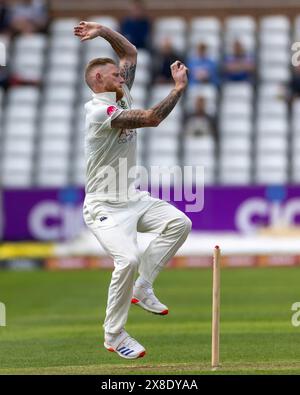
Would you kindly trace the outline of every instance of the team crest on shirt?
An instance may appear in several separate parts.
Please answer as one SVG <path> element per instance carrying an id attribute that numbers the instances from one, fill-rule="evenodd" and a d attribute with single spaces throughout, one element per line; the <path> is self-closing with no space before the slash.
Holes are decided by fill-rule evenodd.
<path id="1" fill-rule="evenodd" d="M 137 135 L 136 130 L 122 129 L 120 132 L 118 142 L 120 144 L 128 142 L 131 142 L 136 136 Z"/>
<path id="2" fill-rule="evenodd" d="M 117 107 L 113 106 L 109 106 L 107 109 L 107 114 L 110 116 L 115 112 L 117 111 Z"/>
<path id="3" fill-rule="evenodd" d="M 120 107 L 123 109 L 127 109 L 128 108 L 126 103 L 125 100 L 121 99 L 119 103 L 120 103 Z"/>

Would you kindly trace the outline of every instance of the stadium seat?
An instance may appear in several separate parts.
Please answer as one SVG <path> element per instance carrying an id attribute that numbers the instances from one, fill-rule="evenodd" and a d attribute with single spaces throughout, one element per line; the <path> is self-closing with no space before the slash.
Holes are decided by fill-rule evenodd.
<path id="1" fill-rule="evenodd" d="M 18 172 L 4 172 L 0 180 L 1 181 L 1 185 L 4 187 L 11 188 L 9 187 L 18 188 L 27 188 L 31 187 L 32 183 L 32 177 L 31 173 L 16 171 Z"/>
<path id="2" fill-rule="evenodd" d="M 290 29 L 290 21 L 288 17 L 284 15 L 277 15 L 273 16 L 265 16 L 260 19 L 260 29 L 266 31 L 277 32 L 277 31 L 281 32 L 285 32 L 289 33 Z"/>
<path id="3" fill-rule="evenodd" d="M 255 175 L 255 182 L 258 184 L 275 185 L 279 185 L 286 184 L 288 180 L 288 175 L 286 170 L 282 169 L 276 169 L 272 170 L 266 169 L 268 170 L 259 170 Z"/>
<path id="4" fill-rule="evenodd" d="M 221 185 L 225 185 L 240 186 L 244 185 L 245 186 L 251 184 L 252 179 L 251 178 L 251 171 L 247 170 L 248 171 L 235 169 L 236 170 L 228 169 L 221 169 L 221 171 L 219 175 L 219 180 Z"/>
<path id="5" fill-rule="evenodd" d="M 220 115 L 222 118 L 231 117 L 242 118 L 246 118 L 251 120 L 253 108 L 251 103 L 249 103 L 241 101 L 223 100 L 220 110 Z"/>
<path id="6" fill-rule="evenodd" d="M 46 104 L 42 107 L 41 114 L 43 120 L 51 120 L 49 119 L 56 120 L 58 119 L 66 121 L 70 121 L 73 115 L 73 109 L 71 103 L 68 103 L 63 105 L 59 103 L 48 103 L 50 104 Z"/>
<path id="7" fill-rule="evenodd" d="M 257 111 L 259 116 L 263 116 L 270 117 L 274 116 L 278 118 L 281 117 L 285 119 L 287 119 L 288 111 L 287 103 L 285 101 L 281 100 L 266 100 L 264 99 L 258 102 L 257 103 Z"/>
<path id="8" fill-rule="evenodd" d="M 228 134 L 223 136 L 222 137 L 220 141 L 220 152 L 228 155 L 234 153 L 241 153 L 250 154 L 252 149 L 252 141 L 250 137 L 251 136 L 237 136 Z"/>
<path id="9" fill-rule="evenodd" d="M 28 140 L 33 139 L 36 132 L 36 126 L 35 122 L 29 121 L 10 119 L 9 121 L 5 123 L 4 127 L 4 131 L 6 136 L 9 137 Z"/>
<path id="10" fill-rule="evenodd" d="M 176 136 L 172 136 L 163 135 L 159 136 L 151 136 L 151 137 L 148 141 L 147 147 L 151 156 L 152 153 L 157 153 L 161 152 L 166 153 L 177 153 L 178 147 L 178 140 Z"/>
<path id="11" fill-rule="evenodd" d="M 215 143 L 213 137 L 208 135 L 209 136 L 194 137 L 186 136 L 184 140 L 184 151 L 187 158 L 189 154 L 193 153 L 201 155 L 204 153 L 207 153 L 213 156 L 215 148 Z"/>
<path id="12" fill-rule="evenodd" d="M 260 65 L 263 65 L 267 67 L 267 65 L 274 65 L 274 64 L 282 66 L 289 66 L 290 62 L 290 51 L 288 47 L 286 48 L 282 48 L 274 50 L 273 49 L 269 49 L 267 48 L 262 51 L 259 53 L 259 57 Z"/>
<path id="13" fill-rule="evenodd" d="M 62 36 L 58 35 L 60 36 L 53 35 L 55 36 L 50 37 L 49 46 L 50 51 L 59 51 L 66 50 L 70 52 L 75 52 L 79 51 L 81 42 L 80 41 L 80 40 L 74 38 L 73 31 L 72 32 L 71 30 L 70 35 Z"/>
<path id="14" fill-rule="evenodd" d="M 52 172 L 67 172 L 68 170 L 69 162 L 69 158 L 66 156 L 53 156 L 52 154 L 48 155 L 42 155 L 39 159 L 38 163 L 37 164 L 37 171 L 46 173 L 47 171 Z"/>
<path id="15" fill-rule="evenodd" d="M 286 87 L 284 84 L 278 83 L 261 83 L 258 87 L 258 102 L 269 101 L 273 100 L 271 101 L 277 100 L 275 101 L 282 99 L 286 97 Z"/>
<path id="16" fill-rule="evenodd" d="M 69 185 L 69 181 L 68 176 L 66 173 L 60 172 L 56 172 L 52 173 L 48 171 L 41 171 L 37 174 L 36 181 L 37 185 L 40 187 L 65 187 Z"/>
<path id="17" fill-rule="evenodd" d="M 44 94 L 44 102 L 49 104 L 50 103 L 62 102 L 68 104 L 72 103 L 76 100 L 77 96 L 77 93 L 74 86 L 67 86 L 53 85 L 49 85 L 45 87 Z"/>
<path id="18" fill-rule="evenodd" d="M 18 78 L 30 80 L 38 81 L 42 78 L 42 74 L 44 63 L 44 55 L 38 52 L 34 53 L 26 52 L 19 52 L 13 57 L 12 72 L 14 76 L 15 74 Z"/>
<path id="19" fill-rule="evenodd" d="M 17 53 L 39 53 L 45 50 L 47 46 L 47 36 L 43 34 L 36 33 L 36 34 L 21 35 L 15 39 L 14 48 Z"/>
<path id="20" fill-rule="evenodd" d="M 39 148 L 39 156 L 49 155 L 50 154 L 54 156 L 69 155 L 70 149 L 71 149 L 69 139 L 55 136 L 57 137 L 44 136 L 40 141 Z"/>
<path id="21" fill-rule="evenodd" d="M 273 82 L 288 83 L 288 80 L 289 82 L 291 76 L 289 67 L 285 65 L 279 65 L 271 66 L 263 64 L 259 71 L 259 76 L 262 81 L 267 82 Z"/>
<path id="22" fill-rule="evenodd" d="M 270 152 L 273 153 L 277 152 L 279 153 L 283 153 L 283 154 L 287 153 L 288 143 L 288 142 L 285 136 L 284 135 L 282 136 L 260 136 L 257 138 L 256 145 L 256 150 L 257 154 L 262 154 Z"/>
<path id="23" fill-rule="evenodd" d="M 2 159 L 2 169 L 5 174 L 21 172 L 22 173 L 30 173 L 33 169 L 33 161 L 31 157 L 32 156 L 18 156 L 14 157 L 10 156 L 4 156 Z"/>
<path id="24" fill-rule="evenodd" d="M 45 82 L 49 85 L 63 85 L 68 86 L 72 85 L 73 87 L 76 83 L 78 78 L 77 70 L 74 68 L 70 68 L 66 69 L 65 67 L 60 66 L 58 67 L 54 67 L 50 69 L 46 77 L 46 81 Z"/>
<path id="25" fill-rule="evenodd" d="M 275 114 L 271 115 L 266 115 L 262 116 L 257 119 L 256 129 L 258 134 L 261 135 L 277 135 L 286 136 L 289 130 L 289 127 L 288 123 L 286 119 L 282 117 L 278 116 L 277 118 Z"/>
<path id="26" fill-rule="evenodd" d="M 37 104 L 40 98 L 40 92 L 38 88 L 34 87 L 13 87 L 9 89 L 7 99 L 9 104 L 19 104 L 21 105 L 25 103 L 29 103 L 35 105 Z"/>
<path id="27" fill-rule="evenodd" d="M 48 138 L 55 137 L 59 137 L 64 139 L 70 137 L 72 132 L 72 124 L 67 120 L 63 120 L 61 121 L 57 120 L 53 120 L 49 119 L 51 120 L 46 120 L 41 123 L 40 128 L 41 132 L 41 136 L 44 136 Z"/>
<path id="28" fill-rule="evenodd" d="M 260 33 L 259 40 L 260 38 L 261 52 L 265 49 L 269 50 L 272 48 L 277 50 L 287 48 L 291 45 L 289 34 L 284 32 L 283 33 L 279 32 L 275 32 L 263 31 Z"/>
<path id="29" fill-rule="evenodd" d="M 230 153 L 232 154 L 222 154 L 220 157 L 220 164 L 219 162 L 220 169 L 223 169 L 230 170 L 228 169 L 249 171 L 251 167 L 252 162 L 251 159 L 251 155 L 241 154 L 237 154 L 239 153 L 234 154 Z"/>
<path id="30" fill-rule="evenodd" d="M 274 171 L 277 170 L 280 172 L 284 170 L 285 171 L 287 171 L 288 167 L 288 160 L 287 155 L 283 152 L 274 153 L 258 152 L 255 159 L 255 165 L 258 172 L 266 170 Z"/>
<path id="31" fill-rule="evenodd" d="M 221 23 L 219 19 L 214 17 L 195 17 L 190 20 L 190 32 L 196 32 L 200 34 L 203 33 L 209 33 L 216 34 L 216 35 L 220 34 L 221 28 Z"/>
<path id="32" fill-rule="evenodd" d="M 228 118 L 220 122 L 219 128 L 220 126 L 220 134 L 223 135 L 227 134 L 234 135 L 232 134 L 241 135 L 248 135 L 252 134 L 253 130 L 253 126 L 251 122 L 248 120 L 243 118 L 237 119 L 228 119 Z"/>
<path id="33" fill-rule="evenodd" d="M 222 94 L 224 99 L 229 100 L 227 101 L 236 100 L 246 102 L 250 102 L 252 101 L 254 92 L 253 91 L 253 85 L 247 82 L 238 82 L 230 83 L 232 82 L 227 82 L 223 84 Z"/>
<path id="34" fill-rule="evenodd" d="M 16 139 L 15 136 L 9 137 L 11 136 L 7 136 L 3 142 L 3 145 L 2 152 L 4 156 L 10 156 L 8 155 L 15 156 L 24 156 L 28 157 L 29 155 L 31 158 L 34 152 L 34 143 L 33 139 Z"/>
<path id="35" fill-rule="evenodd" d="M 255 34 L 256 24 L 255 20 L 253 17 L 245 15 L 241 15 L 243 16 L 238 16 L 228 17 L 225 21 L 225 31 L 234 31 L 238 33 L 243 32 L 251 33 Z"/>
<path id="36" fill-rule="evenodd" d="M 50 66 L 50 68 L 57 68 L 61 67 L 61 68 L 65 67 L 69 70 L 75 69 L 76 70 L 79 63 L 79 57 L 77 53 L 73 51 L 69 51 L 68 49 L 53 49 L 49 54 L 48 62 Z"/>
<path id="37" fill-rule="evenodd" d="M 74 26 L 75 26 L 80 22 L 77 18 L 73 18 L 71 17 L 69 18 L 58 18 L 53 21 L 52 22 L 50 26 L 50 33 L 54 36 L 60 36 L 69 35 L 73 30 Z"/>
<path id="38" fill-rule="evenodd" d="M 7 106 L 5 115 L 7 121 L 14 120 L 14 121 L 19 120 L 30 122 L 34 122 L 37 119 L 38 111 L 37 107 L 34 105 L 29 103 L 20 105 L 19 103 L 12 103 Z"/>
<path id="39" fill-rule="evenodd" d="M 173 33 L 176 34 L 181 33 L 179 34 L 185 35 L 187 28 L 187 24 L 185 19 L 180 17 L 160 17 L 155 20 L 153 29 L 155 34 L 160 33 L 164 33 L 172 35 Z"/>
<path id="40" fill-rule="evenodd" d="M 116 56 L 111 46 L 107 41 L 103 40 L 90 40 L 84 43 L 83 42 L 83 47 L 85 63 L 89 61 L 94 58 L 103 57 L 111 57 L 116 58 Z"/>

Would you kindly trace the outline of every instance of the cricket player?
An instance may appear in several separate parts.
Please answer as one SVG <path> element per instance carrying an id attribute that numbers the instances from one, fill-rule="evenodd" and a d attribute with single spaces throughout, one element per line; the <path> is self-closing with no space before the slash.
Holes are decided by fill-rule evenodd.
<path id="1" fill-rule="evenodd" d="M 85 105 L 86 113 L 86 126 L 85 147 L 87 167 L 86 194 L 84 205 L 84 218 L 87 225 L 107 252 L 114 260 L 114 270 L 109 288 L 106 315 L 104 323 L 104 345 L 107 350 L 116 352 L 119 356 L 128 359 L 135 359 L 145 355 L 145 348 L 125 331 L 125 327 L 131 302 L 150 312 L 162 315 L 168 314 L 168 307 L 159 301 L 153 290 L 153 283 L 160 272 L 187 238 L 191 228 L 191 222 L 187 216 L 168 203 L 151 197 L 148 192 L 141 191 L 132 185 L 132 176 L 131 171 L 136 165 L 136 129 L 144 127 L 157 127 L 170 113 L 182 95 L 187 84 L 187 68 L 178 60 L 170 66 L 174 82 L 174 87 L 165 99 L 150 109 L 131 109 L 132 103 L 130 92 L 134 80 L 137 61 L 137 50 L 128 40 L 119 33 L 97 23 L 84 21 L 74 28 L 74 34 L 84 41 L 99 37 L 108 41 L 119 58 L 119 65 L 109 58 L 98 58 L 90 61 L 85 70 L 85 81 L 93 92 L 91 100 Z M 149 232 L 158 234 L 142 255 L 139 251 L 137 243 L 137 232 Z M 139 275 L 135 282 L 137 271 Z"/>

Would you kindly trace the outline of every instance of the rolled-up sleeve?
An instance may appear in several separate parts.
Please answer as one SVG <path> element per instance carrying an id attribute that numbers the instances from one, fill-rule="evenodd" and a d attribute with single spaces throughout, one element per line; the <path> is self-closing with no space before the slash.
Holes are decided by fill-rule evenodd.
<path id="1" fill-rule="evenodd" d="M 113 105 L 98 105 L 100 106 L 96 109 L 90 114 L 89 121 L 98 125 L 97 130 L 97 134 L 103 132 L 101 131 L 106 131 L 112 128 L 111 125 L 111 121 L 121 114 L 124 110 L 120 109 Z"/>

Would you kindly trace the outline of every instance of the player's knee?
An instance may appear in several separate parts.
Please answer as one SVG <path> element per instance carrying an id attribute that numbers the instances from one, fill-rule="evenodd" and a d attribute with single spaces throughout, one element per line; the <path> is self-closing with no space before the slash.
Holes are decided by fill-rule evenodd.
<path id="1" fill-rule="evenodd" d="M 174 221 L 174 225 L 178 234 L 180 238 L 186 238 L 190 232 L 192 227 L 192 223 L 190 219 L 184 214 L 175 219 Z"/>
<path id="2" fill-rule="evenodd" d="M 126 265 L 130 270 L 134 272 L 137 271 L 139 264 L 139 258 L 138 254 L 130 254 L 132 255 L 128 255 L 126 259 Z"/>
<path id="3" fill-rule="evenodd" d="M 192 228 L 192 222 L 185 214 L 182 219 L 181 218 L 183 233 L 183 235 L 187 237 L 190 232 Z"/>
<path id="4" fill-rule="evenodd" d="M 115 258 L 115 261 L 117 265 L 118 270 L 135 273 L 137 271 L 139 264 L 139 255 L 134 253 L 131 253 L 121 257 Z"/>

